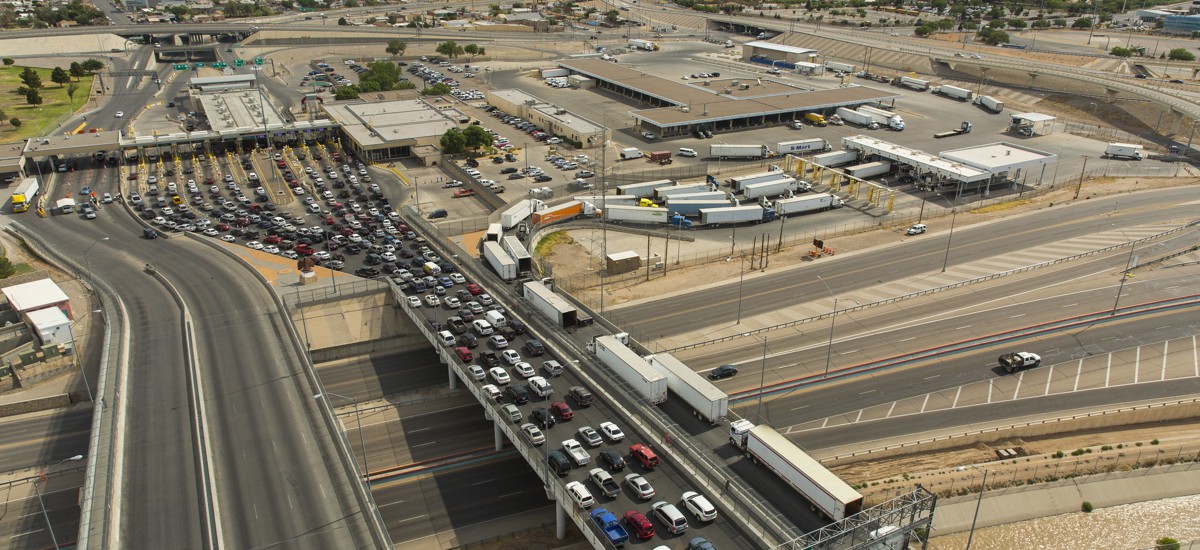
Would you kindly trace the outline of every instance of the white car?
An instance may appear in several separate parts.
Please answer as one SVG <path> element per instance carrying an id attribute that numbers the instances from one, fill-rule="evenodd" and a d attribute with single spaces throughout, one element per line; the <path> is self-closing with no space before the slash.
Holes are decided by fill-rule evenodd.
<path id="1" fill-rule="evenodd" d="M 265 247 L 261 242 L 255 241 L 248 241 L 245 246 L 251 249 L 256 250 L 261 250 Z"/>
<path id="2" fill-rule="evenodd" d="M 507 348 L 509 344 L 507 340 L 504 336 L 500 335 L 492 335 L 488 341 L 488 345 L 496 349 L 502 349 Z"/>
<path id="3" fill-rule="evenodd" d="M 407 299 L 409 306 L 415 308 L 420 308 L 422 305 L 421 299 L 416 296 L 408 296 Z"/>
<path id="4" fill-rule="evenodd" d="M 621 429 L 612 422 L 604 422 L 599 425 L 600 431 L 606 438 L 612 442 L 617 442 L 622 441 L 625 437 L 625 435 Z"/>
<path id="5" fill-rule="evenodd" d="M 590 508 L 594 503 L 594 499 L 586 487 L 581 482 L 576 481 L 566 484 L 565 488 L 568 494 L 575 503 L 582 508 Z"/>
<path id="6" fill-rule="evenodd" d="M 425 303 L 430 307 L 436 307 L 441 304 L 441 300 L 435 295 L 426 295 L 424 298 Z"/>
<path id="7" fill-rule="evenodd" d="M 510 383 L 511 379 L 508 373 L 501 367 L 494 367 L 489 369 L 488 373 L 491 379 L 497 384 L 504 385 Z"/>
<path id="8" fill-rule="evenodd" d="M 124 116 L 124 112 L 122 111 L 117 111 L 114 116 L 117 118 L 123 118 Z"/>
<path id="9" fill-rule="evenodd" d="M 489 395 L 492 400 L 499 402 L 503 399 L 502 393 L 497 386 L 491 384 L 482 385 L 482 390 Z M 476 379 L 481 381 L 483 373 L 482 368 L 477 365 L 472 365 L 470 366 L 479 369 L 480 376 Z"/>
<path id="10" fill-rule="evenodd" d="M 219 236 L 220 232 L 213 228 L 208 228 L 203 231 L 204 235 L 212 237 Z"/>
<path id="11" fill-rule="evenodd" d="M 544 436 L 538 427 L 531 423 L 527 423 L 520 426 L 521 430 L 524 434 L 535 447 L 541 445 L 546 441 Z"/>
<path id="12" fill-rule="evenodd" d="M 589 426 L 583 426 L 577 429 L 577 436 L 591 447 L 596 447 L 602 444 L 603 442 L 600 435 L 595 430 Z"/>
<path id="13" fill-rule="evenodd" d="M 466 284 L 466 280 L 464 276 L 460 273 L 455 272 L 448 275 L 455 284 Z"/>
<path id="14" fill-rule="evenodd" d="M 482 367 L 481 366 L 472 364 L 467 367 L 473 378 L 478 381 L 481 381 L 485 379 L 486 375 Z"/>
<path id="15" fill-rule="evenodd" d="M 511 365 L 515 365 L 521 362 L 521 357 L 519 353 L 515 351 L 510 349 L 506 349 L 501 354 L 504 360 Z"/>
<path id="16" fill-rule="evenodd" d="M 632 473 L 625 476 L 625 484 L 642 500 L 648 500 L 654 497 L 656 493 L 654 489 L 645 479 L 642 475 L 636 473 Z"/>
<path id="17" fill-rule="evenodd" d="M 529 363 L 525 362 L 520 362 L 515 365 L 514 371 L 523 377 L 528 379 L 536 375 L 535 369 Z"/>
<path id="18" fill-rule="evenodd" d="M 264 246 L 263 251 L 268 253 L 275 254 L 279 254 L 280 250 L 277 246 L 273 245 Z"/>
<path id="19" fill-rule="evenodd" d="M 690 491 L 682 494 L 681 498 L 683 503 L 692 514 L 702 521 L 712 521 L 716 519 L 717 515 L 717 509 L 702 495 L 694 491 Z"/>
<path id="20" fill-rule="evenodd" d="M 494 302 L 493 298 L 489 294 L 485 293 L 477 296 L 476 299 L 482 306 L 492 305 Z"/>

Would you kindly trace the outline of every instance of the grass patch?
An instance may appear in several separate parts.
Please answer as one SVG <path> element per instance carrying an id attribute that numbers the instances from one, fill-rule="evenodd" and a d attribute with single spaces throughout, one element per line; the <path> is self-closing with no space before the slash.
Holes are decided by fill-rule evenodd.
<path id="1" fill-rule="evenodd" d="M 565 231 L 555 231 L 543 237 L 538 243 L 535 248 L 537 255 L 543 257 L 547 256 L 550 252 L 550 249 L 559 244 L 566 244 L 573 241 Z"/>
<path id="2" fill-rule="evenodd" d="M 45 87 L 40 90 L 43 100 L 42 105 L 27 105 L 24 96 L 16 94 L 17 89 L 23 85 L 20 75 L 24 68 L 18 65 L 0 67 L 0 109 L 5 110 L 6 116 L 0 124 L 0 142 L 12 142 L 34 137 L 40 137 L 53 130 L 52 125 L 63 115 L 73 111 L 71 99 L 67 96 L 66 87 L 54 83 L 49 79 L 53 69 L 33 68 L 40 76 Z M 89 99 L 93 76 L 84 76 L 76 82 L 79 88 L 75 94 L 74 107 L 80 107 Z M 18 117 L 22 122 L 21 128 L 14 128 L 8 121 L 13 117 Z"/>
<path id="3" fill-rule="evenodd" d="M 1030 201 L 1024 199 L 1020 200 L 991 205 L 973 210 L 970 212 L 981 214 L 1000 212 L 1009 210 L 1027 205 Z"/>

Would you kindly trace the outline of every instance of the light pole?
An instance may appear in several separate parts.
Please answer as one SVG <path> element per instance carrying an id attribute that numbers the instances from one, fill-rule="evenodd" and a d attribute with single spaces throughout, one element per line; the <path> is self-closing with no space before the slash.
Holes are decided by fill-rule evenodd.
<path id="1" fill-rule="evenodd" d="M 45 520 L 55 549 L 57 550 L 60 548 L 42 496 L 38 483 L 45 479 L 46 474 L 42 473 L 36 478 L 33 483 L 39 502 L 40 507 Z M 55 467 L 67 461 L 75 461 L 83 459 L 84 455 L 76 455 L 62 460 L 47 468 L 47 473 Z"/>
<path id="2" fill-rule="evenodd" d="M 1114 301 L 1114 305 L 1110 315 L 1115 315 L 1123 289 L 1126 280 L 1129 276 L 1129 272 L 1132 268 L 1133 255 L 1135 248 L 1135 244 L 1122 229 L 1116 227 L 1115 224 L 1109 224 L 1114 228 L 1121 232 L 1128 242 L 1130 247 L 1130 251 L 1127 260 L 1125 268 L 1121 273 L 1121 279 L 1118 292 Z"/>
<path id="3" fill-rule="evenodd" d="M 741 257 L 741 267 L 739 279 L 738 296 L 738 309 L 737 322 L 734 324 L 740 324 L 740 322 L 742 311 L 742 293 L 745 268 L 744 270 L 745 258 L 744 253 Z"/>
<path id="4" fill-rule="evenodd" d="M 326 391 L 327 392 L 315 394 L 314 398 L 320 399 L 326 394 L 346 400 L 351 401 L 355 409 L 356 421 L 358 427 L 361 451 L 363 455 L 363 479 L 369 488 L 369 472 L 365 442 L 361 420 L 359 404 L 358 400 L 332 392 Z"/>
<path id="5" fill-rule="evenodd" d="M 831 364 L 831 356 L 836 318 L 838 298 L 833 294 L 831 289 L 827 283 L 819 274 L 816 278 L 821 281 L 826 288 L 828 293 L 834 301 L 831 316 L 831 323 L 830 332 L 827 349 L 827 353 L 825 371 L 823 378 L 827 378 Z"/>
<path id="6" fill-rule="evenodd" d="M 90 385 L 88 381 L 87 376 L 79 357 L 79 352 L 76 345 L 76 340 L 73 328 L 70 332 L 71 338 L 71 349 L 75 364 L 79 370 L 83 379 L 89 400 L 89 402 L 94 404 L 94 397 L 90 389 Z M 101 309 L 91 310 L 91 313 L 100 313 Z"/>
<path id="7" fill-rule="evenodd" d="M 109 237 L 106 236 L 95 239 L 89 246 L 85 248 L 82 255 L 85 262 L 85 269 L 88 273 L 92 287 L 95 288 L 95 278 L 90 269 L 90 265 L 88 261 L 87 254 L 90 249 L 100 242 L 109 240 Z"/>
<path id="8" fill-rule="evenodd" d="M 983 481 L 981 487 L 980 493 L 977 500 L 977 505 L 975 510 L 969 535 L 965 550 L 969 550 L 970 549 L 983 496 L 986 489 L 986 482 L 988 474 L 988 470 L 986 469 L 982 469 L 983 473 Z M 972 465 L 971 468 L 979 470 L 979 469 Z"/>
<path id="9" fill-rule="evenodd" d="M 953 232 L 955 224 L 957 210 L 955 205 L 944 195 L 938 194 L 936 195 L 946 200 L 949 205 L 951 206 L 952 218 L 947 244 L 942 271 L 942 273 L 946 272 L 948 265 L 948 261 L 952 240 Z"/>

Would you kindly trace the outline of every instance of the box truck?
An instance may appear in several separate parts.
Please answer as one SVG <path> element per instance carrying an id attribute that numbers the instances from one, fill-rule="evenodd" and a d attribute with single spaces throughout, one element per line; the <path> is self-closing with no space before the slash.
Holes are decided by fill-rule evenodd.
<path id="1" fill-rule="evenodd" d="M 650 161 L 662 163 L 671 159 L 672 153 L 671 151 L 665 150 L 663 151 L 654 151 L 649 154 L 648 157 Z"/>
<path id="2" fill-rule="evenodd" d="M 893 130 L 901 131 L 905 128 L 905 124 L 901 116 L 889 111 L 879 108 L 867 105 L 863 105 L 857 109 L 859 112 L 866 113 L 875 117 L 884 125 Z"/>
<path id="3" fill-rule="evenodd" d="M 837 108 L 837 113 L 844 121 L 864 127 L 868 129 L 877 129 L 882 125 L 874 116 L 847 108 Z"/>
<path id="4" fill-rule="evenodd" d="M 931 93 L 963 101 L 968 101 L 974 98 L 974 93 L 967 89 L 949 85 L 940 85 L 942 86 L 933 87 Z"/>
<path id="5" fill-rule="evenodd" d="M 852 166 L 845 169 L 846 174 L 861 179 L 866 179 L 890 173 L 892 170 L 892 163 L 887 161 L 876 161 Z"/>
<path id="6" fill-rule="evenodd" d="M 826 167 L 836 167 L 856 161 L 858 158 L 858 152 L 849 150 L 840 150 L 814 156 L 812 162 L 818 165 Z"/>
<path id="7" fill-rule="evenodd" d="M 668 220 L 668 208 L 657 208 L 633 206 L 613 205 L 604 210 L 606 219 L 609 221 L 635 223 L 666 223 Z"/>
<path id="8" fill-rule="evenodd" d="M 775 149 L 776 153 L 780 155 L 791 154 L 808 154 L 821 153 L 830 150 L 830 145 L 825 139 L 819 138 L 787 141 L 777 143 Z"/>
<path id="9" fill-rule="evenodd" d="M 700 225 L 731 224 L 754 222 L 769 222 L 775 219 L 775 213 L 773 208 L 755 205 L 701 209 L 700 214 Z"/>
<path id="10" fill-rule="evenodd" d="M 767 157 L 769 153 L 769 149 L 764 145 L 730 144 L 711 144 L 709 157 L 721 159 L 761 159 Z"/>
<path id="11" fill-rule="evenodd" d="M 532 261 L 531 256 L 524 246 L 516 236 L 506 236 L 501 239 L 500 244 L 503 249 L 517 264 L 517 274 L 529 273 L 532 269 Z"/>
<path id="12" fill-rule="evenodd" d="M 657 188 L 672 186 L 676 183 L 674 180 L 666 179 L 658 180 L 622 185 L 617 187 L 617 195 L 626 195 L 640 197 L 652 197 Z"/>
<path id="13" fill-rule="evenodd" d="M 643 357 L 647 362 L 666 378 L 668 389 L 691 407 L 695 416 L 711 424 L 717 424 L 725 418 L 728 412 L 728 395 L 709 382 L 705 377 L 697 373 L 669 353 L 659 353 Z"/>
<path id="14" fill-rule="evenodd" d="M 523 284 L 523 297 L 530 301 L 538 311 L 563 328 L 571 328 L 577 326 L 578 314 L 577 309 L 564 299 L 556 295 L 550 289 L 540 282 L 536 281 L 529 281 Z"/>
<path id="15" fill-rule="evenodd" d="M 995 113 L 1001 113 L 1004 109 L 1004 103 L 990 96 L 983 95 L 975 97 L 974 104 L 982 106 Z"/>
<path id="16" fill-rule="evenodd" d="M 620 154 L 620 160 L 627 160 L 639 158 L 643 156 L 639 148 L 630 147 L 621 149 Z"/>
<path id="17" fill-rule="evenodd" d="M 483 251 L 485 259 L 500 277 L 503 281 L 510 281 L 516 279 L 518 275 L 518 271 L 517 262 L 512 258 L 509 255 L 498 242 L 490 241 L 483 242 Z"/>
<path id="18" fill-rule="evenodd" d="M 1139 161 L 1143 160 L 1142 145 L 1119 143 L 1109 143 L 1101 158 L 1126 159 L 1135 160 Z"/>
<path id="19" fill-rule="evenodd" d="M 825 118 L 822 114 L 814 113 L 806 113 L 803 118 L 815 126 L 824 127 L 828 125 L 828 123 Z"/>
<path id="20" fill-rule="evenodd" d="M 655 405 L 666 402 L 668 389 L 666 377 L 653 367 L 648 362 L 626 346 L 619 337 L 624 336 L 625 340 L 628 336 L 623 333 L 616 336 L 596 336 L 587 346 L 589 351 L 593 353 L 622 379 L 631 386 L 638 395 Z"/>
<path id="21" fill-rule="evenodd" d="M 773 197 L 783 195 L 797 190 L 797 181 L 793 178 L 788 177 L 775 180 L 747 185 L 743 191 L 744 194 L 747 199 L 756 199 L 764 197 Z"/>
<path id="22" fill-rule="evenodd" d="M 842 206 L 842 201 L 836 195 L 826 194 L 809 194 L 780 199 L 773 202 L 773 206 L 778 216 L 782 216 L 827 210 L 833 208 L 838 208 Z"/>
<path id="23" fill-rule="evenodd" d="M 743 176 L 739 176 L 731 178 L 727 181 L 735 190 L 742 191 L 746 185 L 774 180 L 787 176 L 784 171 L 778 169 L 774 169 L 766 172 L 761 172 Z"/>
<path id="24" fill-rule="evenodd" d="M 519 201 L 511 207 L 501 213 L 500 222 L 504 230 L 511 229 L 526 219 L 530 217 L 533 212 L 540 210 L 545 206 L 544 202 L 538 199 L 524 199 Z"/>
<path id="25" fill-rule="evenodd" d="M 744 419 L 732 422 L 730 426 L 730 444 L 737 448 L 750 454 L 754 461 L 763 465 L 773 472 L 833 521 L 838 521 L 862 511 L 863 496 L 786 438 L 767 425 L 756 425 Z"/>

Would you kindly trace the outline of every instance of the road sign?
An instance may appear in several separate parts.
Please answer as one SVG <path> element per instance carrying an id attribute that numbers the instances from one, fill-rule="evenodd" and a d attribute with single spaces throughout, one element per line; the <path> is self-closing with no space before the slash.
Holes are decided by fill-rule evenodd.
<path id="1" fill-rule="evenodd" d="M 241 67 L 244 65 L 244 61 L 241 59 L 235 59 L 233 63 L 235 67 Z"/>
<path id="2" fill-rule="evenodd" d="M 263 58 L 259 57 L 255 57 L 253 61 L 255 65 L 262 65 L 264 62 Z"/>
<path id="3" fill-rule="evenodd" d="M 173 66 L 174 70 L 186 70 L 189 68 L 187 64 L 176 64 Z"/>
<path id="4" fill-rule="evenodd" d="M 201 62 L 198 62 L 194 63 L 193 68 L 195 70 L 199 70 L 199 69 L 204 67 L 205 64 Z"/>

